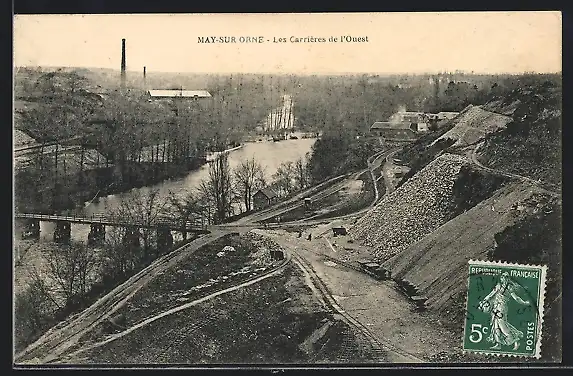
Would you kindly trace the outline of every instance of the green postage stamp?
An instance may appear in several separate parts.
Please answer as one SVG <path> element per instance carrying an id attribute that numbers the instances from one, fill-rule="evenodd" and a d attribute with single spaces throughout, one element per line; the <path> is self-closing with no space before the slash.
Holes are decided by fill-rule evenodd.
<path id="1" fill-rule="evenodd" d="M 463 342 L 463 352 L 469 352 L 507 356 L 528 357 L 540 358 L 543 315 L 543 307 L 545 294 L 546 266 L 529 265 L 470 260 L 469 268 L 465 326 Z"/>

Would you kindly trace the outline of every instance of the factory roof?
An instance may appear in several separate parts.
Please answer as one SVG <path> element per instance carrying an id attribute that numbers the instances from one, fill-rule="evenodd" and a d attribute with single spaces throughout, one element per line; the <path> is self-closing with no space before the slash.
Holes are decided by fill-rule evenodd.
<path id="1" fill-rule="evenodd" d="M 210 98 L 211 94 L 205 90 L 149 90 L 148 92 L 151 97 L 168 98 L 178 97 L 201 98 Z"/>
<path id="2" fill-rule="evenodd" d="M 377 121 L 372 125 L 370 129 L 410 129 L 411 124 L 406 122 L 393 122 L 381 121 Z"/>
<path id="3" fill-rule="evenodd" d="M 381 134 L 379 135 L 386 140 L 407 141 L 412 141 L 417 139 L 417 133 L 411 129 L 405 128 L 406 129 L 385 128 L 376 130 Z"/>

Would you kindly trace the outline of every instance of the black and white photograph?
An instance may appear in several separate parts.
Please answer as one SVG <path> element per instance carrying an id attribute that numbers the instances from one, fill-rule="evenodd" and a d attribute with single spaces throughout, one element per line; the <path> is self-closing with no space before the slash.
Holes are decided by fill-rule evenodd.
<path id="1" fill-rule="evenodd" d="M 143 14 L 21 14 L 13 16 L 13 302 L 13 367 L 194 367 L 289 366 L 324 367 L 446 364 L 561 364 L 562 360 L 562 13 L 556 11 L 446 12 Z"/>

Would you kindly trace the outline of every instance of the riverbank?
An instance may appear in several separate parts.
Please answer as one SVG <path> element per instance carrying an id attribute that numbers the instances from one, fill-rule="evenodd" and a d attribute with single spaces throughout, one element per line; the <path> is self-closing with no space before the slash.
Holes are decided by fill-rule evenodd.
<path id="1" fill-rule="evenodd" d="M 217 159 L 220 155 L 227 154 L 232 151 L 234 151 L 242 148 L 244 146 L 242 145 L 238 145 L 238 146 L 220 151 L 216 152 L 212 152 L 206 155 L 205 159 L 207 163 L 211 162 Z"/>
<path id="2" fill-rule="evenodd" d="M 190 172 L 198 169 L 208 162 L 204 158 L 195 157 L 183 163 L 135 162 L 127 162 L 119 166 L 112 166 L 89 170 L 65 177 L 65 181 L 51 186 L 46 182 L 38 186 L 38 176 L 28 172 L 18 174 L 15 178 L 15 206 L 19 212 L 30 212 L 53 213 L 65 210 L 71 210 L 97 200 L 101 197 L 127 192 L 134 188 L 138 188 L 159 183 L 170 179 L 183 177 Z"/>
<path id="3" fill-rule="evenodd" d="M 305 139 L 314 139 L 318 138 L 317 133 L 292 130 L 288 131 L 287 129 L 288 137 L 285 139 L 282 138 L 276 141 L 274 141 L 271 135 L 267 134 L 260 134 L 250 135 L 243 137 L 242 142 L 245 143 L 271 142 L 276 142 L 288 140 Z"/>

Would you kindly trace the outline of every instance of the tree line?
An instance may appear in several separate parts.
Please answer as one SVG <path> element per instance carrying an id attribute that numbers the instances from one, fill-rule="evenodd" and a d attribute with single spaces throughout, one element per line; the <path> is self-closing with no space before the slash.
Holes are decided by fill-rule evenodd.
<path id="1" fill-rule="evenodd" d="M 165 218 L 185 226 L 190 222 L 202 221 L 212 224 L 224 223 L 236 212 L 235 207 L 241 212 L 252 212 L 253 196 L 262 187 L 272 187 L 281 196 L 289 195 L 308 186 L 310 182 L 307 158 L 281 164 L 275 174 L 268 178 L 265 170 L 254 157 L 242 161 L 236 168 L 231 169 L 226 153 L 222 155 L 209 165 L 209 174 L 200 184 L 198 189 L 181 196 L 171 193 L 163 197 L 157 189 L 145 194 L 137 190 L 121 198 L 118 206 L 109 213 L 128 222 L 141 223 L 145 226 L 136 230 L 122 227 L 107 227 L 105 241 L 94 249 L 81 242 L 71 241 L 54 249 L 49 249 L 44 255 L 44 270 L 32 269 L 29 286 L 15 298 L 16 340 L 17 350 L 32 342 L 46 330 L 72 313 L 84 308 L 100 296 L 119 284 L 171 249 L 159 245 L 158 234 L 152 226 Z M 189 241 L 188 234 L 183 232 L 181 241 Z"/>
<path id="2" fill-rule="evenodd" d="M 80 196 L 96 184 L 101 189 L 113 185 L 118 189 L 127 184 L 145 185 L 165 177 L 171 177 L 196 167 L 206 152 L 223 150 L 230 145 L 235 146 L 241 142 L 242 136 L 276 104 L 267 98 L 264 88 L 265 82 L 250 79 L 243 82 L 242 75 L 220 77 L 210 80 L 207 89 L 213 94 L 211 99 L 150 101 L 143 90 L 135 88 L 126 92 L 110 90 L 103 91 L 93 82 L 77 72 L 60 71 L 50 72 L 26 70 L 17 75 L 17 100 L 27 104 L 15 126 L 34 138 L 41 145 L 28 157 L 27 167 L 16 171 L 16 203 L 25 210 L 48 210 L 61 209 L 60 198 Z M 97 155 L 97 167 L 87 165 L 87 153 Z M 116 168 L 113 175 L 107 171 L 110 167 Z M 87 179 L 87 173 L 96 176 Z"/>

